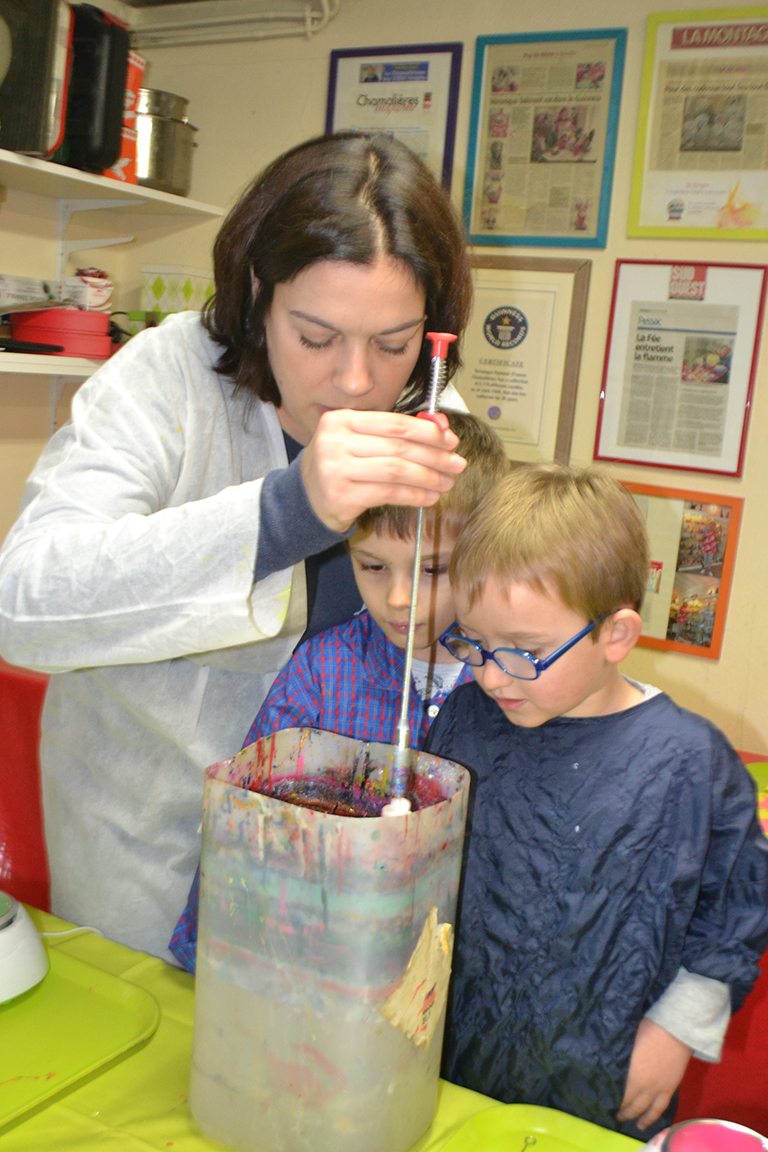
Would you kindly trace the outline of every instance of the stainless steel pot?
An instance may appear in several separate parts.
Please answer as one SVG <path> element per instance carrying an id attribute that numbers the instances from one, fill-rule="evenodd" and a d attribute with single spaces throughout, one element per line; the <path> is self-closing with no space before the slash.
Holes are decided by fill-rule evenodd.
<path id="1" fill-rule="evenodd" d="M 182 120 L 186 120 L 186 110 L 189 104 L 189 100 L 175 94 L 165 91 L 141 87 L 138 91 L 136 111 L 140 114 L 153 115 Z"/>
<path id="2" fill-rule="evenodd" d="M 137 139 L 137 184 L 182 196 L 188 195 L 191 184 L 192 149 L 197 146 L 193 138 L 197 128 L 190 124 L 184 114 L 189 101 L 174 94 L 152 89 L 139 89 L 136 121 Z"/>

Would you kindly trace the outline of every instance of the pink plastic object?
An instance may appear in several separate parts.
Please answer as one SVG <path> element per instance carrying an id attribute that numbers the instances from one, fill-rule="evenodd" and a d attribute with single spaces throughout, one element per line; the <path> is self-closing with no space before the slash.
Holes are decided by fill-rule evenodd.
<path id="1" fill-rule="evenodd" d="M 685 1121 L 659 1133 L 646 1145 L 646 1149 L 656 1149 L 660 1152 L 766 1152 L 768 1148 L 768 1139 L 751 1130 L 730 1122 L 711 1119 Z"/>
<path id="2" fill-rule="evenodd" d="M 456 334 L 446 333 L 428 332 L 426 335 L 427 339 L 431 340 L 433 347 L 432 354 L 432 358 L 446 359 L 449 344 L 457 339 Z"/>

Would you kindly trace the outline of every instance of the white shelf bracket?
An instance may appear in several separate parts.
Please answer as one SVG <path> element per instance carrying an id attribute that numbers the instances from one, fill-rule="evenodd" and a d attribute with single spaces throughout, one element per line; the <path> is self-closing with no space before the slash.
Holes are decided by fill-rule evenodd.
<path id="1" fill-rule="evenodd" d="M 132 242 L 134 237 L 120 237 L 78 241 L 65 241 L 64 237 L 73 213 L 79 211 L 92 211 L 102 209 L 125 208 L 134 208 L 147 201 L 133 198 L 109 200 L 99 199 L 59 199 L 58 204 L 58 217 L 55 280 L 62 279 L 68 258 L 72 253 L 82 250 L 111 246 Z"/>
<path id="2" fill-rule="evenodd" d="M 49 382 L 49 437 L 53 435 L 57 429 L 57 416 L 58 406 L 62 395 L 64 383 L 64 378 L 60 375 L 51 375 Z"/>

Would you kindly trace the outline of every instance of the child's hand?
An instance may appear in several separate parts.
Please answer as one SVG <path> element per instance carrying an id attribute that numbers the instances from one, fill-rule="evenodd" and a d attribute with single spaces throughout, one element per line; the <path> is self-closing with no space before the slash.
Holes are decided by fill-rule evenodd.
<path id="1" fill-rule="evenodd" d="M 655 1121 L 663 1112 L 681 1081 L 692 1053 L 691 1049 L 649 1018 L 643 1018 L 640 1022 L 633 1047 L 626 1087 L 621 1109 L 617 1115 L 618 1121 L 635 1120 L 639 1129 L 643 1130 Z"/>

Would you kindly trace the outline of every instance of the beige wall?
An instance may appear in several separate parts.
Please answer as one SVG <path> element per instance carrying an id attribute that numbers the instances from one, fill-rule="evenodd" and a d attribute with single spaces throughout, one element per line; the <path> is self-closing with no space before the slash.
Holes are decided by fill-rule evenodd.
<path id="1" fill-rule="evenodd" d="M 191 195 L 202 201 L 229 206 L 257 170 L 285 148 L 323 130 L 330 49 L 338 47 L 457 40 L 465 44 L 453 188 L 458 203 L 463 186 L 476 35 L 623 26 L 629 31 L 608 244 L 606 250 L 581 250 L 594 261 L 574 430 L 572 461 L 586 465 L 592 456 L 614 263 L 618 257 L 768 263 L 768 243 L 630 240 L 625 236 L 646 14 L 652 11 L 698 8 L 697 2 L 645 0 L 619 5 L 613 0 L 587 0 L 578 6 L 561 0 L 540 0 L 534 5 L 511 4 L 510 0 L 441 0 L 415 5 L 412 0 L 342 0 L 342 11 L 321 35 L 308 42 L 298 39 L 153 51 L 146 83 L 190 97 L 189 117 L 199 128 Z M 720 491 L 745 497 L 745 509 L 722 657 L 717 661 L 639 648 L 626 662 L 627 673 L 665 688 L 681 703 L 707 715 L 742 749 L 768 754 L 768 613 L 763 602 L 765 593 L 764 526 L 768 517 L 768 454 L 763 447 L 768 431 L 768 348 L 760 359 L 743 480 L 732 480 L 646 468 L 615 467 L 620 478 Z M 49 415 L 46 386 L 0 379 L 0 536 L 11 522 L 27 468 L 42 444 Z M 121 280 L 123 306 L 137 307 L 140 265 L 149 262 L 205 266 L 215 226 L 205 223 L 168 236 L 160 229 L 126 249 L 92 254 Z M 52 207 L 12 193 L 0 205 L 0 271 L 50 274 L 53 257 Z M 574 255 L 574 249 L 526 249 L 525 255 Z M 47 242 L 37 239 L 47 219 Z"/>

